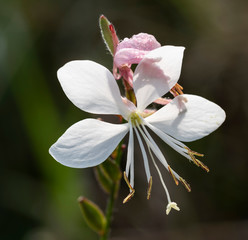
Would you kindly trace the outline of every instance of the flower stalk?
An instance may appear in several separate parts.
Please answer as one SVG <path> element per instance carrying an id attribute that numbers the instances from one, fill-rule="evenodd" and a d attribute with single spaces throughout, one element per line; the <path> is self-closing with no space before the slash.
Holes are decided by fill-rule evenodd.
<path id="1" fill-rule="evenodd" d="M 111 228 L 111 223 L 113 219 L 113 211 L 116 199 L 117 199 L 119 191 L 120 181 L 121 178 L 120 178 L 113 182 L 109 196 L 106 208 L 105 215 L 106 221 L 105 230 L 103 235 L 100 235 L 100 240 L 107 240 L 109 237 L 110 232 Z M 119 168 L 123 152 L 122 145 L 122 141 L 118 146 L 116 150 L 116 155 L 115 162 L 118 166 Z"/>

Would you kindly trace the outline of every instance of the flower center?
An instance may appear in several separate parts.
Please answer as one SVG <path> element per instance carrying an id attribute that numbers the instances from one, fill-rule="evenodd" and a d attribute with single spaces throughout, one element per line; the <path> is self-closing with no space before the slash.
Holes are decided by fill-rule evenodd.
<path id="1" fill-rule="evenodd" d="M 132 126 L 136 126 L 142 124 L 142 121 L 138 113 L 137 112 L 133 112 L 129 115 L 129 119 L 127 120 L 131 121 L 132 125 Z"/>

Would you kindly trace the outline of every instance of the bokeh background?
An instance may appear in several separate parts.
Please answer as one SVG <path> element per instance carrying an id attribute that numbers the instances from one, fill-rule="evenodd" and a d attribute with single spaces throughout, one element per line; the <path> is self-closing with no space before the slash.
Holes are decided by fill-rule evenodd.
<path id="1" fill-rule="evenodd" d="M 142 160 L 138 147 L 136 153 L 136 196 L 124 206 L 121 202 L 128 192 L 127 186 L 122 180 L 120 196 L 115 208 L 112 235 L 112 240 L 137 239 L 192 239 L 248 239 L 248 195 L 247 191 L 248 171 L 247 149 L 248 89 L 247 67 L 248 63 L 248 5 L 246 0 L 208 0 L 128 0 L 124 1 L 104 0 L 19 0 L 2 0 L 0 11 L 0 150 L 1 165 L 0 186 L 0 240 L 64 240 L 97 239 L 97 235 L 87 228 L 81 215 L 77 200 L 80 195 L 86 196 L 104 208 L 106 201 L 106 197 L 97 184 L 92 169 L 71 169 L 58 164 L 48 153 L 48 149 L 69 126 L 78 121 L 89 116 L 78 109 L 67 99 L 58 82 L 56 75 L 57 69 L 70 60 L 81 59 L 90 59 L 112 69 L 112 59 L 101 39 L 98 24 L 99 14 L 105 14 L 114 24 L 121 39 L 142 32 L 153 34 L 161 44 L 186 46 L 181 77 L 179 83 L 184 86 L 185 92 L 202 96 L 217 103 L 226 111 L 227 118 L 222 127 L 209 136 L 188 145 L 193 149 L 205 154 L 204 161 L 210 168 L 210 172 L 206 173 L 192 164 L 157 139 L 167 159 L 176 171 L 190 183 L 193 192 L 189 193 L 181 186 L 176 186 L 164 169 L 163 172 L 172 197 L 181 208 L 180 212 L 173 211 L 168 217 L 165 213 L 166 197 L 154 170 L 154 183 L 151 201 L 146 200 L 146 186 Z"/>

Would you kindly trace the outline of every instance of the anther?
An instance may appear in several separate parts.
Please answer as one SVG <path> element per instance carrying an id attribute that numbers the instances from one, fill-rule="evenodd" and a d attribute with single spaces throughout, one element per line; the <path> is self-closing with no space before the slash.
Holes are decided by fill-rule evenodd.
<path id="1" fill-rule="evenodd" d="M 197 156 L 203 157 L 204 155 L 205 154 L 201 154 L 197 152 L 193 151 L 187 147 L 184 147 L 186 150 L 187 148 L 188 154 L 196 166 L 200 167 L 201 166 L 201 162 L 197 159 L 194 157 Z"/>
<path id="2" fill-rule="evenodd" d="M 196 160 L 199 166 L 207 172 L 209 172 L 209 168 L 207 166 L 197 159 Z"/>
<path id="3" fill-rule="evenodd" d="M 147 200 L 149 200 L 151 195 L 152 185 L 152 175 L 149 180 L 147 192 Z"/>
<path id="4" fill-rule="evenodd" d="M 191 192 L 191 187 L 190 186 L 186 181 L 186 180 L 180 177 L 179 179 L 180 181 L 184 186 L 187 190 L 189 192 Z"/>
<path id="5" fill-rule="evenodd" d="M 176 185 L 180 184 L 179 183 L 174 174 L 172 169 L 171 169 L 169 165 L 168 164 L 168 169 L 170 174 L 171 174 L 172 177 L 175 182 Z"/>
<path id="6" fill-rule="evenodd" d="M 182 95 L 183 94 L 182 89 L 183 91 L 183 87 L 177 83 L 176 84 L 170 91 L 174 96 Z"/>
<path id="7" fill-rule="evenodd" d="M 124 204 L 130 200 L 134 195 L 135 191 L 135 188 L 134 190 L 130 183 L 126 175 L 126 172 L 124 172 L 123 177 L 124 175 L 124 180 L 125 180 L 130 190 L 131 190 L 127 197 L 123 200 L 123 204 Z"/>

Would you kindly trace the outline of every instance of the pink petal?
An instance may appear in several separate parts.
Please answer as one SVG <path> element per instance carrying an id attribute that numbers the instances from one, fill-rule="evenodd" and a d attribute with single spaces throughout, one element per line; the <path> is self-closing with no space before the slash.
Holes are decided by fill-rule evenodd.
<path id="1" fill-rule="evenodd" d="M 159 47 L 161 47 L 160 43 L 158 42 L 157 41 L 154 36 L 149 34 L 144 33 L 140 33 L 136 35 L 131 36 L 133 37 L 131 38 L 126 38 L 121 42 L 119 43 L 117 47 L 117 51 L 124 48 L 130 48 L 147 51 L 150 51 Z"/>
<path id="2" fill-rule="evenodd" d="M 155 49 L 160 47 L 161 45 L 157 41 L 154 36 L 145 33 L 142 33 L 135 35 L 131 38 L 126 38 L 121 42 L 118 44 L 116 52 L 114 58 L 114 64 L 118 67 L 120 67 L 127 64 L 129 65 L 134 64 L 138 64 L 148 52 Z"/>

